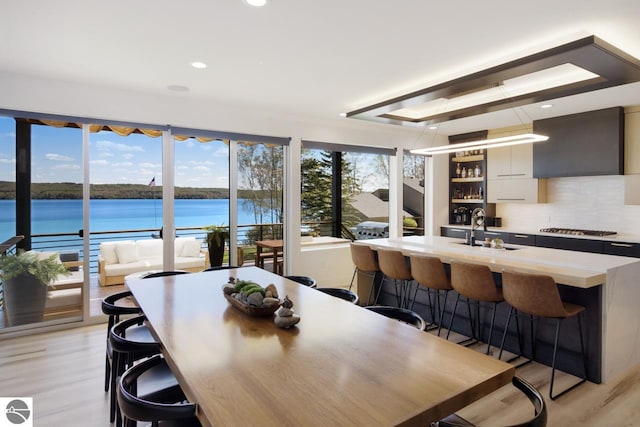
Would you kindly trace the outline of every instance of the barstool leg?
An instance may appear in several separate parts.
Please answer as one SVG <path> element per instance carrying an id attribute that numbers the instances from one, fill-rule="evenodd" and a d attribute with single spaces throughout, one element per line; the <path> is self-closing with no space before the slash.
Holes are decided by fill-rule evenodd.
<path id="1" fill-rule="evenodd" d="M 554 396 L 553 391 L 555 371 L 555 364 L 556 360 L 557 350 L 560 328 L 561 318 L 556 319 L 556 331 L 554 343 L 554 348 L 552 362 L 552 371 L 549 394 L 550 399 L 553 400 L 570 391 L 586 381 L 587 375 L 587 366 L 586 355 L 585 351 L 580 317 L 580 312 L 578 315 L 578 323 L 580 340 L 582 357 L 584 366 L 584 377 L 582 378 L 576 383 L 559 393 Z"/>
<path id="2" fill-rule="evenodd" d="M 493 305 L 492 319 L 491 319 L 489 335 L 488 340 L 488 342 L 486 354 L 489 355 L 491 346 L 492 335 L 495 321 L 495 317 L 497 309 L 497 302 L 494 302 Z"/>
<path id="3" fill-rule="evenodd" d="M 502 356 L 507 333 L 510 324 L 510 320 L 514 309 L 511 305 L 510 307 L 505 327 L 501 341 L 499 353 L 498 358 L 500 360 Z"/>
<path id="4" fill-rule="evenodd" d="M 384 275 L 382 275 L 379 285 L 378 291 L 374 302 L 374 305 L 377 305 L 380 294 L 383 287 L 384 281 Z"/>
<path id="5" fill-rule="evenodd" d="M 446 337 L 447 341 L 449 338 L 452 327 L 453 322 L 456 314 L 456 311 L 460 296 L 458 293 L 456 297 L 456 303 L 455 301 L 454 307 L 449 324 L 449 325 Z"/>
<path id="6" fill-rule="evenodd" d="M 444 301 L 440 308 L 440 311 L 438 331 L 437 335 L 440 336 L 442 326 L 443 322 L 443 317 L 446 306 L 447 299 L 449 291 L 445 291 L 445 294 Z"/>
<path id="7" fill-rule="evenodd" d="M 356 275 L 358 271 L 358 270 L 357 266 L 354 270 L 350 284 L 349 289 L 350 290 L 352 289 L 353 283 L 355 279 Z"/>

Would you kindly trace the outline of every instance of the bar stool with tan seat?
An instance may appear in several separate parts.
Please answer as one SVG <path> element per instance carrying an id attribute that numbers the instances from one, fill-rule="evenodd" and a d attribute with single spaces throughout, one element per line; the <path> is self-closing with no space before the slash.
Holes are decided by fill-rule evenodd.
<path id="1" fill-rule="evenodd" d="M 444 311 L 446 304 L 449 291 L 453 290 L 450 280 L 447 276 L 443 264 L 439 258 L 432 256 L 414 254 L 409 256 L 412 276 L 419 286 L 416 287 L 416 292 L 414 295 L 414 303 L 419 287 L 426 287 L 432 318 L 435 324 L 434 308 L 431 302 L 429 290 L 434 290 L 436 294 L 435 299 L 435 307 L 438 314 L 438 337 L 441 331 Z M 444 291 L 444 302 L 440 305 L 440 291 Z"/>
<path id="2" fill-rule="evenodd" d="M 473 339 L 481 340 L 480 321 L 480 302 L 492 303 L 493 307 L 486 354 L 490 352 L 492 336 L 494 327 L 497 304 L 504 301 L 502 291 L 496 285 L 491 271 L 488 266 L 455 261 L 451 261 L 451 285 L 458 293 L 456 300 L 447 335 L 448 340 L 456 313 L 457 305 L 461 296 L 465 296 L 469 312 L 469 317 Z M 477 338 L 474 330 L 470 307 L 472 303 L 471 299 L 477 302 L 476 306 L 478 329 L 478 336 Z"/>
<path id="3" fill-rule="evenodd" d="M 399 250 L 377 249 L 378 257 L 378 261 L 380 269 L 385 276 L 394 281 L 396 296 L 399 308 L 408 308 L 409 304 L 409 298 L 411 283 L 413 279 L 410 268 L 406 261 L 403 253 Z M 382 288 L 382 282 L 374 303 L 376 305 Z M 398 282 L 401 282 L 401 287 L 398 289 Z"/>
<path id="4" fill-rule="evenodd" d="M 375 289 L 376 285 L 375 281 L 376 275 L 380 270 L 376 254 L 369 246 L 360 244 L 351 243 L 350 248 L 352 260 L 355 266 L 354 272 L 350 283 L 349 290 L 351 290 L 357 274 L 359 273 L 372 277 L 370 292 L 367 300 L 367 304 L 371 303 L 371 298 Z"/>
<path id="5" fill-rule="evenodd" d="M 502 275 L 502 283 L 504 298 L 511 306 L 500 349 L 500 355 L 502 352 L 509 322 L 514 310 L 523 312 L 530 315 L 532 321 L 534 315 L 535 317 L 556 319 L 556 326 L 552 360 L 552 369 L 549 396 L 552 401 L 585 382 L 587 378 L 587 361 L 581 322 L 581 313 L 585 310 L 583 306 L 562 301 L 559 292 L 557 285 L 553 278 L 545 275 L 529 274 L 504 271 Z M 554 396 L 553 391 L 555 372 L 555 368 L 561 321 L 566 318 L 575 316 L 577 318 L 584 376 L 576 383 Z M 535 338 L 532 329 L 532 360 L 535 356 Z M 530 326 L 533 330 L 533 320 Z"/>

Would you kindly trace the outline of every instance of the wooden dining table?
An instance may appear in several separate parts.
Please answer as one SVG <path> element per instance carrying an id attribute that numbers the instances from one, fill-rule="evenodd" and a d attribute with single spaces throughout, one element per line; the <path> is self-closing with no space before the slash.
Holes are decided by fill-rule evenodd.
<path id="1" fill-rule="evenodd" d="M 189 400 L 197 404 L 198 417 L 204 426 L 344 426 L 424 426 L 457 410 L 509 383 L 514 374 L 513 366 L 425 332 L 255 267 L 241 268 L 146 279 L 131 278 L 126 283 L 147 317 L 148 326 L 161 344 L 162 352 Z M 266 285 L 274 283 L 281 298 L 287 295 L 294 303 L 293 310 L 302 318 L 299 324 L 289 330 L 275 327 L 273 316 L 251 317 L 230 305 L 223 295 L 222 288 L 230 276 Z"/>
<path id="2" fill-rule="evenodd" d="M 271 239 L 269 240 L 264 240 L 256 241 L 256 263 L 260 263 L 259 267 L 263 267 L 263 260 L 261 256 L 264 250 L 271 251 L 273 262 L 273 271 L 278 274 L 281 274 L 279 261 L 279 257 L 282 253 L 284 245 L 283 240 L 279 239 Z"/>

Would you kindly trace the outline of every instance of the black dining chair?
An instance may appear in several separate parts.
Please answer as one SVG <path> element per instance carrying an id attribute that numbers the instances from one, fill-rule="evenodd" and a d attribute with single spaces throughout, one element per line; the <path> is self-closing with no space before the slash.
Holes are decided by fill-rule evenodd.
<path id="1" fill-rule="evenodd" d="M 112 423 L 115 419 L 117 427 L 121 426 L 121 418 L 118 412 L 116 394 L 117 379 L 129 368 L 133 366 L 137 361 L 160 353 L 160 345 L 154 338 L 144 322 L 147 318 L 143 315 L 124 320 L 113 326 L 110 332 L 109 338 L 113 353 L 111 380 L 112 392 L 110 414 Z M 141 396 L 157 396 L 167 398 L 180 398 L 178 382 L 169 371 L 162 375 L 155 375 L 149 379 Z"/>
<path id="2" fill-rule="evenodd" d="M 196 416 L 196 404 L 185 402 L 186 398 L 181 390 L 172 396 L 162 396 L 151 393 L 145 393 L 146 377 L 171 377 L 175 378 L 164 358 L 160 355 L 156 355 L 133 366 L 123 373 L 118 384 L 117 396 L 118 404 L 122 414 L 122 418 L 126 427 L 136 427 L 137 421 L 150 422 L 156 427 L 167 427 L 171 426 L 188 427 L 201 425 Z"/>
<path id="3" fill-rule="evenodd" d="M 115 391 L 110 387 L 111 383 L 115 383 L 115 376 L 112 380 L 112 372 L 114 371 L 113 362 L 113 352 L 109 337 L 111 329 L 115 324 L 121 322 L 121 316 L 141 314 L 142 310 L 134 302 L 130 291 L 124 291 L 109 295 L 102 300 L 101 308 L 103 313 L 108 316 L 106 340 L 105 373 L 105 380 L 104 387 L 105 393 L 112 389 L 112 399 L 115 399 Z M 115 416 L 115 405 L 111 417 L 111 422 Z"/>
<path id="4" fill-rule="evenodd" d="M 369 310 L 393 319 L 395 319 L 408 324 L 420 330 L 424 331 L 427 324 L 423 318 L 415 312 L 408 309 L 389 306 L 366 306 L 365 308 Z"/>
<path id="5" fill-rule="evenodd" d="M 358 295 L 354 292 L 350 290 L 342 288 L 315 288 L 319 291 L 340 299 L 347 301 L 354 304 L 358 304 L 359 300 Z"/>
<path id="6" fill-rule="evenodd" d="M 534 408 L 534 416 L 520 423 L 508 425 L 504 427 L 546 427 L 548 415 L 547 412 L 547 406 L 543 397 L 537 389 L 520 377 L 514 376 L 512 380 L 512 384 L 525 395 L 527 399 L 531 402 Z M 439 421 L 431 423 L 431 427 L 476 427 L 476 425 L 471 423 L 457 414 L 453 414 Z"/>
<path id="7" fill-rule="evenodd" d="M 175 275 L 190 274 L 191 272 L 183 270 L 166 270 L 168 271 L 163 271 L 151 272 L 144 274 L 139 277 L 142 279 L 146 279 L 160 277 L 174 276 Z"/>
<path id="8" fill-rule="evenodd" d="M 309 287 L 312 288 L 316 288 L 317 286 L 316 280 L 312 278 L 307 276 L 302 276 L 291 275 L 287 276 L 284 276 L 285 278 L 296 282 Z"/>

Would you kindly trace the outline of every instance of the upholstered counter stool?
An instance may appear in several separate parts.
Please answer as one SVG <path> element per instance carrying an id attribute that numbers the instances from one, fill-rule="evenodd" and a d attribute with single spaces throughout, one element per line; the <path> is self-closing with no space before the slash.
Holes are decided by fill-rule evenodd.
<path id="1" fill-rule="evenodd" d="M 530 315 L 531 322 L 532 352 L 532 360 L 535 356 L 535 337 L 533 331 L 533 316 L 541 318 L 548 318 L 555 319 L 556 325 L 552 361 L 552 367 L 549 397 L 553 400 L 585 382 L 587 377 L 587 362 L 581 320 L 581 313 L 585 310 L 583 306 L 562 301 L 559 292 L 557 285 L 552 277 L 544 275 L 527 274 L 505 271 L 502 275 L 502 285 L 504 298 L 511 306 L 501 345 L 500 355 L 502 352 L 509 322 L 514 310 L 522 312 Z M 573 316 L 577 318 L 584 376 L 575 384 L 553 396 L 555 369 L 561 321 Z"/>
<path id="2" fill-rule="evenodd" d="M 366 304 L 371 304 L 371 298 L 374 293 L 376 285 L 376 275 L 380 270 L 376 253 L 367 245 L 351 243 L 350 245 L 350 249 L 352 260 L 355 266 L 354 272 L 350 283 L 349 290 L 352 290 L 354 281 L 358 273 L 371 277 L 371 286 Z"/>
<path id="3" fill-rule="evenodd" d="M 465 297 L 469 312 L 469 319 L 473 338 L 481 341 L 480 315 L 480 302 L 492 303 L 492 313 L 486 354 L 490 353 L 497 304 L 504 301 L 503 295 L 501 290 L 497 288 L 491 271 L 488 266 L 455 261 L 451 261 L 451 284 L 454 290 L 458 292 L 447 335 L 448 340 L 456 313 L 457 306 L 461 296 Z M 473 324 L 470 307 L 473 299 L 476 303 L 476 309 L 478 328 L 478 337 L 476 335 Z"/>
<path id="4" fill-rule="evenodd" d="M 403 253 L 398 250 L 378 249 L 378 263 L 383 274 L 388 278 L 393 280 L 396 292 L 397 303 L 399 308 L 409 308 L 409 298 L 411 283 L 413 279 L 410 268 Z M 374 304 L 376 305 L 382 288 L 381 282 Z M 402 283 L 398 289 L 398 282 Z"/>
<path id="5" fill-rule="evenodd" d="M 434 308 L 438 315 L 437 323 L 438 325 L 438 337 L 441 331 L 444 311 L 446 304 L 449 291 L 453 290 L 450 280 L 447 276 L 443 265 L 440 259 L 436 257 L 423 255 L 410 255 L 410 259 L 411 273 L 418 286 L 414 295 L 414 303 L 416 298 L 418 289 L 422 287 L 426 288 L 433 323 L 437 322 L 434 313 Z M 430 290 L 435 290 L 435 299 L 434 304 L 431 303 Z M 444 292 L 444 302 L 440 304 L 440 291 Z"/>

